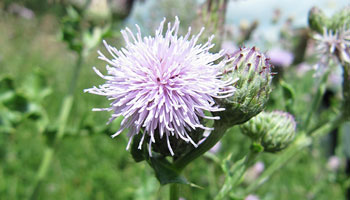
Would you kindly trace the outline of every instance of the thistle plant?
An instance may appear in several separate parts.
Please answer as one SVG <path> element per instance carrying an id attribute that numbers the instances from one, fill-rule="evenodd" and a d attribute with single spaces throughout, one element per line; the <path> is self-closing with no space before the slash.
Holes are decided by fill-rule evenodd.
<path id="1" fill-rule="evenodd" d="M 309 16 L 309 21 L 310 27 L 314 32 L 314 38 L 317 42 L 318 52 L 321 56 L 320 61 L 321 65 L 329 70 L 333 63 L 342 65 L 343 71 L 343 108 L 344 112 L 343 114 L 345 118 L 350 119 L 350 99 L 350 57 L 350 20 L 349 16 L 350 12 L 350 8 L 346 7 L 336 14 L 334 14 L 331 18 L 327 18 L 322 11 L 315 7 L 310 11 Z"/>
<path id="2" fill-rule="evenodd" d="M 120 31 L 125 43 L 124 48 L 119 49 L 103 41 L 108 54 L 98 51 L 99 59 L 106 62 L 106 73 L 102 72 L 95 67 L 93 69 L 99 77 L 105 80 L 104 84 L 83 90 L 89 93 L 107 97 L 111 102 L 107 108 L 94 108 L 93 111 L 111 111 L 110 124 L 117 119 L 121 121 L 120 127 L 111 137 L 116 137 L 125 131 L 128 138 L 127 148 L 136 162 L 146 161 L 152 169 L 161 185 L 170 184 L 170 199 L 179 199 L 179 184 L 195 185 L 181 174 L 186 166 L 211 149 L 225 134 L 227 130 L 233 126 L 240 125 L 241 132 L 250 138 L 251 142 L 248 153 L 239 160 L 233 160 L 232 155 L 223 160 L 222 168 L 225 174 L 225 180 L 214 199 L 224 199 L 231 195 L 242 198 L 255 190 L 299 151 L 311 144 L 313 140 L 327 133 L 340 125 L 347 116 L 348 97 L 349 47 L 349 31 L 346 18 L 342 17 L 347 10 L 333 19 L 327 19 L 320 10 L 313 8 L 309 15 L 310 28 L 314 30 L 313 38 L 317 43 L 317 51 L 323 56 L 318 59 L 325 66 L 338 62 L 344 66 L 344 111 L 324 126 L 313 128 L 312 118 L 319 107 L 321 99 L 325 91 L 325 85 L 328 75 L 327 71 L 322 76 L 318 90 L 309 111 L 299 125 L 290 113 L 282 111 L 264 112 L 272 90 L 273 67 L 270 63 L 270 59 L 256 47 L 241 47 L 231 54 L 227 54 L 222 50 L 217 51 L 218 47 L 214 49 L 213 36 L 208 37 L 203 43 L 203 36 L 220 32 L 222 28 L 205 33 L 203 28 L 192 36 L 190 27 L 185 35 L 179 34 L 180 20 L 176 16 L 173 24 L 164 18 L 152 36 L 143 36 L 141 28 L 136 24 L 136 34 L 128 28 Z M 279 153 L 277 159 L 254 181 L 242 192 L 238 189 L 243 182 L 247 170 L 263 152 Z M 286 109 L 293 113 L 294 90 L 286 82 L 280 81 L 285 99 L 289 97 Z M 226 8 L 226 1 L 220 1 L 222 7 Z M 336 23 L 334 19 L 343 20 L 343 23 Z M 209 15 L 215 18 L 215 9 Z M 90 14 L 96 11 L 92 9 Z"/>
<path id="3" fill-rule="evenodd" d="M 116 137 L 127 128 L 129 141 L 126 148 L 131 150 L 135 161 L 147 160 L 156 173 L 157 177 L 162 184 L 173 183 L 187 183 L 179 176 L 182 169 L 193 160 L 207 151 L 216 144 L 223 135 L 228 127 L 245 122 L 263 110 L 270 92 L 271 74 L 269 60 L 255 48 L 241 49 L 229 59 L 224 57 L 224 52 L 212 53 L 208 51 L 215 45 L 211 43 L 213 36 L 204 44 L 196 44 L 204 28 L 197 35 L 191 36 L 191 27 L 185 36 L 178 36 L 180 20 L 176 17 L 173 26 L 169 21 L 166 31 L 164 31 L 165 18 L 161 23 L 154 36 L 142 37 L 141 30 L 136 24 L 137 32 L 135 36 L 129 28 L 121 31 L 127 47 L 120 50 L 104 42 L 106 48 L 112 58 L 108 58 L 99 51 L 99 58 L 107 63 L 107 75 L 104 75 L 94 67 L 95 72 L 106 81 L 103 85 L 84 90 L 90 93 L 105 96 L 112 101 L 110 107 L 93 109 L 95 111 L 113 111 L 110 122 L 119 117 L 123 117 L 120 128 L 112 137 Z M 221 121 L 220 117 L 228 117 L 224 115 L 232 115 L 231 118 L 224 119 L 219 123 L 214 122 L 214 128 L 206 125 L 207 120 Z M 167 156 L 173 156 L 173 163 L 163 159 Z M 177 196 L 174 185 L 172 188 L 173 198 Z M 204 131 L 212 131 L 208 138 L 204 135 Z M 170 177 L 163 172 L 176 174 Z M 167 165 L 166 169 L 158 170 Z"/>
<path id="4" fill-rule="evenodd" d="M 225 52 L 220 45 L 225 35 L 225 16 L 229 1 L 225 0 L 207 0 L 200 9 L 198 20 L 193 22 L 194 28 L 188 27 L 188 31 L 182 34 L 179 18 L 162 20 L 152 35 L 144 35 L 146 31 L 136 24 L 134 29 L 125 28 L 118 33 L 119 27 L 112 24 L 114 19 L 124 19 L 129 13 L 133 1 L 89 0 L 72 0 L 65 16 L 62 21 L 60 36 L 70 50 L 76 54 L 77 58 L 67 93 L 63 98 L 58 118 L 55 123 L 45 122 L 44 132 L 52 131 L 48 124 L 54 124 L 52 139 L 46 148 L 33 185 L 30 198 L 37 199 L 38 193 L 51 165 L 56 150 L 67 133 L 67 126 L 73 105 L 74 93 L 84 61 L 99 44 L 105 45 L 103 51 L 97 51 L 98 59 L 104 63 L 105 67 L 93 67 L 94 75 L 104 82 L 99 85 L 91 80 L 88 87 L 79 93 L 85 97 L 96 95 L 110 105 L 103 108 L 95 108 L 91 105 L 92 111 L 104 111 L 110 118 L 107 124 L 117 124 L 119 128 L 102 129 L 94 132 L 106 132 L 117 141 L 126 134 L 127 140 L 125 147 L 135 162 L 144 162 L 152 169 L 161 186 L 170 185 L 170 199 L 177 200 L 184 197 L 180 188 L 188 186 L 199 188 L 206 188 L 184 176 L 194 168 L 185 168 L 202 156 L 206 158 L 205 162 L 213 162 L 213 177 L 219 173 L 224 174 L 215 181 L 206 180 L 211 187 L 210 200 L 259 198 L 254 193 L 285 165 L 295 159 L 323 136 L 342 126 L 350 117 L 350 8 L 345 8 L 331 17 L 327 17 L 320 8 L 311 8 L 309 15 L 309 27 L 305 30 L 304 41 L 315 55 L 298 55 L 302 61 L 305 57 L 309 63 L 318 63 L 318 70 L 309 82 L 317 86 L 302 85 L 302 90 L 297 86 L 299 78 L 289 82 L 288 78 L 293 76 L 295 64 L 293 55 L 289 54 L 286 62 L 281 61 L 282 55 L 257 46 L 242 46 L 229 53 Z M 341 103 L 329 106 L 331 108 L 320 108 L 325 95 L 329 73 L 340 66 L 343 71 L 342 95 L 338 95 Z M 9 79 L 0 79 L 3 84 L 0 89 L 10 94 L 0 96 L 0 107 L 9 107 L 7 102 L 17 94 Z M 276 65 L 289 66 L 277 81 L 273 78 L 276 73 L 269 56 L 274 54 Z M 257 21 L 246 30 L 243 37 L 236 43 L 241 44 L 249 41 L 258 25 Z M 110 35 L 119 36 L 124 40 L 121 48 L 104 39 Z M 261 163 L 263 169 L 248 178 L 245 177 L 255 162 Z M 220 155 L 212 148 L 221 145 Z M 205 25 L 197 32 L 198 24 Z M 342 186 L 347 187 L 349 183 L 348 179 Z M 238 148 L 237 152 L 233 151 L 232 145 Z M 19 121 L 8 121 L 17 125 Z M 300 97 L 306 93 L 305 99 Z M 234 139 L 235 145 L 230 144 Z M 236 46 L 232 40 L 232 46 Z M 113 129 L 113 133 L 107 132 Z"/>

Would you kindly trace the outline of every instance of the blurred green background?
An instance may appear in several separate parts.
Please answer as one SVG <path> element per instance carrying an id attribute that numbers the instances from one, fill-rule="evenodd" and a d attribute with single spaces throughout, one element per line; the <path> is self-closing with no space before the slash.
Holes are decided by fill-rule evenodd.
<path id="1" fill-rule="evenodd" d="M 63 98 L 68 88 L 69 82 L 77 57 L 59 37 L 62 19 L 66 13 L 67 2 L 32 0 L 16 1 L 6 0 L 0 2 L 0 191 L 0 199 L 28 199 L 34 187 L 35 177 L 43 155 L 43 151 L 55 132 L 55 125 Z M 105 50 L 101 45 L 93 49 L 83 65 L 74 98 L 74 104 L 70 113 L 66 133 L 58 148 L 46 177 L 36 197 L 38 199 L 168 199 L 168 187 L 161 187 L 152 170 L 145 162 L 135 163 L 126 148 L 127 139 L 125 134 L 113 139 L 109 136 L 118 130 L 118 122 L 106 126 L 109 116 L 108 112 L 92 112 L 91 108 L 108 106 L 108 101 L 103 97 L 82 93 L 84 89 L 103 83 L 101 79 L 93 72 L 92 65 L 103 70 L 106 63 L 98 61 L 96 50 Z M 270 180 L 254 193 L 261 199 L 267 200 L 282 199 L 296 200 L 311 199 L 345 199 L 346 190 L 349 186 L 349 181 L 345 172 L 345 154 L 341 142 L 337 147 L 335 153 L 331 149 L 331 139 L 328 137 L 316 142 L 291 160 L 289 164 L 276 173 Z M 225 41 L 235 43 L 240 25 L 259 19 L 260 25 L 255 34 L 246 44 L 254 44 L 263 50 L 280 45 L 280 30 L 288 20 L 292 19 L 293 28 L 306 26 L 307 11 L 315 1 L 310 1 L 307 7 L 301 9 L 292 1 L 286 1 L 295 7 L 285 11 L 278 0 L 271 0 L 264 6 L 269 8 L 266 12 L 272 13 L 279 8 L 282 14 L 277 24 L 271 22 L 274 15 L 261 17 L 255 11 L 262 3 L 255 0 L 230 1 L 226 15 L 227 26 L 232 29 L 232 37 L 226 34 Z M 196 18 L 197 10 L 202 1 L 168 0 L 135 1 L 127 18 L 114 18 L 114 35 L 106 39 L 118 47 L 124 44 L 120 37 L 119 30 L 127 26 L 134 28 L 133 24 L 138 23 L 143 29 L 143 34 L 152 34 L 153 30 L 164 16 L 171 21 L 175 15 L 179 15 L 184 31 Z M 184 172 L 190 181 L 205 189 L 183 186 L 181 194 L 186 199 L 211 199 L 218 191 L 224 180 L 220 165 L 208 154 L 192 163 Z M 296 90 L 295 115 L 302 117 L 314 88 L 313 71 L 302 72 L 298 75 L 297 67 L 292 67 L 281 77 Z M 222 159 L 231 153 L 236 160 L 242 158 L 248 150 L 249 142 L 240 132 L 238 128 L 231 128 L 221 141 L 221 148 L 214 154 Z M 267 110 L 285 109 L 280 86 L 276 85 Z M 346 1 L 316 1 L 332 11 L 346 5 Z M 266 167 L 279 155 L 263 154 L 258 160 Z M 333 153 L 338 162 L 337 169 L 330 167 L 330 157 Z M 339 88 L 334 87 L 335 99 L 339 96 Z M 344 127 L 343 132 L 350 131 Z M 248 184 L 244 183 L 241 190 Z"/>

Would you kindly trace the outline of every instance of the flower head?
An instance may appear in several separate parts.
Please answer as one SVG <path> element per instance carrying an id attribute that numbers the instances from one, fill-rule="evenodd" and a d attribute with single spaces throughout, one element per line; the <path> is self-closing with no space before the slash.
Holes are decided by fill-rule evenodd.
<path id="1" fill-rule="evenodd" d="M 323 34 L 317 34 L 313 37 L 318 43 L 317 50 L 320 54 L 322 56 L 321 59 L 321 63 L 329 62 L 327 61 L 330 59 L 334 59 L 337 57 L 342 61 L 350 63 L 350 29 L 346 29 L 346 26 L 343 27 L 334 32 L 333 31 L 326 28 L 323 29 Z"/>
<path id="2" fill-rule="evenodd" d="M 275 66 L 283 67 L 287 67 L 291 65 L 293 61 L 294 57 L 294 55 L 290 52 L 289 51 L 277 48 L 273 48 L 275 49 L 270 50 L 267 54 L 270 59 L 271 64 Z"/>
<path id="3" fill-rule="evenodd" d="M 341 159 L 339 157 L 335 156 L 331 156 L 328 160 L 327 164 L 327 168 L 332 171 L 337 171 L 341 165 Z"/>
<path id="4" fill-rule="evenodd" d="M 190 137 L 189 132 L 196 129 L 211 130 L 200 122 L 204 118 L 217 120 L 219 117 L 205 115 L 205 111 L 213 112 L 225 110 L 215 104 L 214 98 L 224 98 L 233 94 L 234 90 L 232 80 L 224 81 L 220 79 L 222 69 L 226 61 L 216 62 L 223 57 L 224 52 L 210 53 L 209 50 L 215 45 L 211 43 L 211 36 L 206 44 L 195 44 L 203 30 L 197 35 L 190 37 L 191 27 L 185 36 L 178 36 L 180 22 L 176 16 L 174 25 L 168 24 L 167 31 L 163 34 L 165 19 L 161 22 L 159 27 L 155 32 L 155 36 L 142 37 L 140 28 L 136 25 L 138 30 L 135 36 L 128 27 L 121 32 L 126 43 L 126 47 L 118 50 L 104 42 L 106 48 L 111 55 L 111 60 L 99 51 L 99 58 L 109 63 L 106 67 L 108 75 L 103 75 L 95 68 L 96 73 L 106 81 L 103 85 L 84 90 L 87 92 L 99 95 L 107 96 L 109 100 L 113 100 L 109 108 L 93 109 L 97 111 L 113 111 L 110 122 L 120 116 L 124 117 L 120 128 L 112 137 L 119 135 L 123 130 L 128 129 L 129 142 L 127 148 L 128 149 L 134 136 L 138 134 L 143 134 L 138 146 L 140 150 L 146 137 L 148 141 L 148 151 L 151 156 L 151 145 L 156 142 L 156 138 L 166 138 L 168 148 L 171 154 L 174 155 L 169 138 L 174 137 L 197 146 L 196 142 Z"/>
<path id="5" fill-rule="evenodd" d="M 245 198 L 244 200 L 259 200 L 261 199 L 257 196 L 252 194 L 250 194 L 246 197 Z"/>

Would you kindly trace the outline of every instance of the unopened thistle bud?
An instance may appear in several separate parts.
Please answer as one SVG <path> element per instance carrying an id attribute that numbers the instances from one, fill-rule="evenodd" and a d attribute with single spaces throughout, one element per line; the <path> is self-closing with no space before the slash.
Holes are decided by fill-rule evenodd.
<path id="1" fill-rule="evenodd" d="M 109 1 L 109 7 L 110 7 L 113 18 L 113 19 L 117 20 L 121 20 L 126 18 L 130 13 L 132 9 L 133 5 L 136 1 L 132 0 L 111 0 L 113 1 Z"/>
<path id="2" fill-rule="evenodd" d="M 88 6 L 85 12 L 85 15 L 88 20 L 94 23 L 98 24 L 102 24 L 110 18 L 111 14 L 107 0 L 92 0 Z"/>
<path id="3" fill-rule="evenodd" d="M 314 7 L 309 11 L 308 18 L 308 22 L 309 26 L 312 30 L 317 32 L 321 34 L 323 33 L 323 28 L 328 26 L 329 22 L 329 21 L 323 11 L 318 8 L 319 7 Z"/>
<path id="4" fill-rule="evenodd" d="M 348 30 L 350 25 L 350 8 L 349 6 L 344 8 L 338 12 L 337 12 L 332 16 L 330 20 L 330 24 L 326 27 L 329 29 L 335 31 L 343 28 Z"/>
<path id="5" fill-rule="evenodd" d="M 226 117 L 230 117 L 230 123 L 233 125 L 244 123 L 259 113 L 264 109 L 265 105 L 268 100 L 271 89 L 271 82 L 272 78 L 271 67 L 269 60 L 265 55 L 261 53 L 254 47 L 252 48 L 241 48 L 231 55 L 230 56 L 230 61 L 226 66 L 223 72 L 223 79 L 239 79 L 233 84 L 236 90 L 234 95 L 224 99 L 221 103 L 225 105 L 226 111 Z"/>
<path id="6" fill-rule="evenodd" d="M 266 152 L 274 152 L 279 151 L 287 147 L 291 143 L 294 138 L 296 129 L 296 123 L 293 116 L 286 112 L 278 111 L 272 112 L 263 112 L 258 115 L 250 120 L 246 123 L 240 126 L 242 133 L 248 136 L 255 142 L 261 144 Z"/>

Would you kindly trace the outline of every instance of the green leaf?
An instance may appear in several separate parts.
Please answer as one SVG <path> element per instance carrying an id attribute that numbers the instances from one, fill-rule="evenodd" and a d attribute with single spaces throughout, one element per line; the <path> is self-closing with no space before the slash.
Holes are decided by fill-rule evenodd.
<path id="1" fill-rule="evenodd" d="M 185 177 L 181 176 L 179 171 L 175 169 L 171 163 L 164 157 L 158 154 L 154 153 L 153 152 L 152 157 L 149 157 L 148 161 L 151 166 L 154 170 L 157 178 L 161 185 L 165 185 L 170 183 L 174 183 L 185 184 L 194 185 L 190 183 L 189 183 Z"/>
<path id="2" fill-rule="evenodd" d="M 53 91 L 47 85 L 47 81 L 44 75 L 40 69 L 36 69 L 33 73 L 26 77 L 22 85 L 21 86 L 20 91 L 27 97 L 32 100 L 39 102 L 41 101 Z"/>
<path id="3" fill-rule="evenodd" d="M 1 108 L 0 111 L 0 133 L 10 133 L 14 130 L 13 128 L 13 124 L 15 124 L 20 120 L 20 116 L 16 115 L 15 115 L 7 109 L 5 108 Z"/>
<path id="4" fill-rule="evenodd" d="M 43 117 L 43 116 L 45 112 L 45 111 L 42 106 L 36 103 L 29 103 L 28 108 L 27 117 L 33 120 L 38 120 Z"/>
<path id="5" fill-rule="evenodd" d="M 14 94 L 11 99 L 9 99 L 3 103 L 5 107 L 7 107 L 9 110 L 16 111 L 23 113 L 27 112 L 28 111 L 28 107 L 29 103 L 27 99 L 22 95 L 18 94 Z"/>
<path id="6" fill-rule="evenodd" d="M 286 110 L 287 111 L 293 114 L 293 106 L 295 97 L 295 93 L 294 90 L 291 85 L 287 83 L 282 80 L 281 79 L 280 83 L 282 90 L 282 92 L 284 99 Z"/>
<path id="7" fill-rule="evenodd" d="M 60 38 L 67 43 L 69 48 L 74 51 L 78 52 L 78 53 L 82 51 L 83 47 L 83 45 L 81 37 L 81 28 L 80 24 L 81 18 L 79 13 L 72 7 L 68 7 L 67 10 L 67 14 L 66 16 L 62 18 L 60 34 Z"/>
<path id="8" fill-rule="evenodd" d="M 9 77 L 5 76 L 5 77 L 0 78 L 0 102 L 2 102 L 7 101 L 7 100 L 12 98 L 15 92 L 13 81 L 13 79 Z"/>
<path id="9" fill-rule="evenodd" d="M 5 107 L 4 107 L 0 109 L 0 126 L 7 126 L 9 128 L 13 128 L 15 126 L 22 120 L 23 116 L 20 112 L 12 111 Z"/>
<path id="10" fill-rule="evenodd" d="M 221 167 L 223 171 L 226 175 L 228 177 L 232 176 L 230 174 L 230 169 L 232 165 L 233 164 L 231 160 L 232 158 L 232 154 L 230 154 L 224 159 L 223 159 L 221 163 Z"/>
<path id="11" fill-rule="evenodd" d="M 90 50 L 94 48 L 99 45 L 102 39 L 103 31 L 104 30 L 98 27 L 95 27 L 91 30 L 87 30 L 83 32 L 83 41 L 84 47 L 88 50 Z"/>
<path id="12" fill-rule="evenodd" d="M 134 137 L 132 142 L 131 151 L 132 156 L 135 161 L 136 162 L 140 162 L 144 160 L 145 160 L 144 153 L 142 150 L 138 149 L 139 144 L 141 140 L 142 136 L 145 133 L 140 133 L 135 136 Z"/>
<path id="13" fill-rule="evenodd" d="M 72 8 L 74 7 L 69 6 L 67 9 L 67 17 L 68 17 L 73 21 L 78 21 L 80 20 L 80 16 L 76 9 Z"/>

